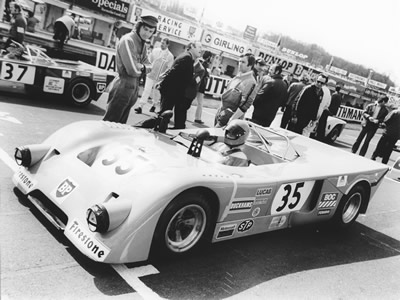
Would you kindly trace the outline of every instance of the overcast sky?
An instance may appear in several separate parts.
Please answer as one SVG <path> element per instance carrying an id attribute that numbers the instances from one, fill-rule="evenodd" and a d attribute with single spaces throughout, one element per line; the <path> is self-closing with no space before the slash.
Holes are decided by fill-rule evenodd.
<path id="1" fill-rule="evenodd" d="M 268 31 L 282 34 L 307 43 L 315 43 L 321 46 L 331 54 L 386 74 L 399 86 L 400 82 L 400 0 L 337 0 L 333 1 L 315 0 L 205 0 L 205 18 L 210 18 L 225 24 L 235 25 L 240 29 L 245 29 L 246 25 L 254 26 L 260 31 Z"/>

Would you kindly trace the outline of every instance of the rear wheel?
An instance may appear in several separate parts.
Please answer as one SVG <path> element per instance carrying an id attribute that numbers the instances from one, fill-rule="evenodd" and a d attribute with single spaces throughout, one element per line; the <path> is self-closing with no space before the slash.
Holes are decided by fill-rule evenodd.
<path id="1" fill-rule="evenodd" d="M 182 254 L 197 248 L 209 240 L 211 233 L 213 221 L 212 211 L 210 205 L 204 196 L 193 191 L 189 191 L 183 193 L 175 198 L 167 207 L 162 214 L 158 222 L 153 239 L 152 248 L 152 256 L 177 255 Z"/>
<path id="2" fill-rule="evenodd" d="M 85 78 L 77 78 L 73 80 L 72 80 L 69 85 L 66 92 L 66 96 L 68 100 L 68 101 L 72 102 L 73 105 L 82 107 L 83 106 L 87 106 L 91 101 L 94 97 L 94 88 L 93 83 L 89 80 Z"/>
<path id="3" fill-rule="evenodd" d="M 349 193 L 343 197 L 340 202 L 334 217 L 335 226 L 336 225 L 342 228 L 345 228 L 349 226 L 354 223 L 358 216 L 363 203 L 368 200 L 367 197 L 367 193 L 363 187 L 358 185 L 351 189 Z"/>

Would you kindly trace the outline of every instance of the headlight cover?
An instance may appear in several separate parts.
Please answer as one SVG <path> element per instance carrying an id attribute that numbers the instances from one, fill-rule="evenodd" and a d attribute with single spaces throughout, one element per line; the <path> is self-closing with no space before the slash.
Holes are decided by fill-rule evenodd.
<path id="1" fill-rule="evenodd" d="M 100 205 L 96 204 L 87 210 L 86 217 L 89 229 L 93 232 L 95 232 L 104 233 L 108 231 L 109 227 L 109 217 L 108 213 L 106 209 L 103 205 Z"/>

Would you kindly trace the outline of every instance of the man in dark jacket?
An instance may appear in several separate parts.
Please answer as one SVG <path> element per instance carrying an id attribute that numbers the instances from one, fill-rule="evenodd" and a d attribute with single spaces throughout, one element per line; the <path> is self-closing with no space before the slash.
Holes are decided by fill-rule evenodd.
<path id="1" fill-rule="evenodd" d="M 286 128 L 292 116 L 292 108 L 296 98 L 306 85 L 308 85 L 310 80 L 310 76 L 306 73 L 305 73 L 301 75 L 299 82 L 295 82 L 291 84 L 290 85 L 288 89 L 288 98 L 286 102 L 284 107 L 282 107 L 283 113 L 280 126 L 282 128 Z"/>
<path id="2" fill-rule="evenodd" d="M 185 99 L 185 91 L 192 82 L 194 71 L 194 61 L 200 57 L 202 50 L 202 45 L 200 41 L 192 41 L 187 45 L 187 50 L 176 58 L 171 68 L 162 75 L 162 80 L 160 84 L 161 101 L 160 112 L 161 113 L 167 110 L 172 110 L 175 106 L 174 115 L 174 119 L 175 125 L 173 129 L 185 129 L 185 124 L 187 107 Z"/>
<path id="3" fill-rule="evenodd" d="M 275 117 L 279 107 L 283 106 L 285 104 L 287 97 L 287 86 L 283 79 L 281 75 L 282 70 L 282 66 L 278 64 L 275 64 L 270 67 L 269 72 L 271 79 L 267 80 L 261 87 L 258 92 L 253 103 L 254 109 L 251 120 L 255 123 L 265 127 L 269 127 Z"/>
<path id="4" fill-rule="evenodd" d="M 313 126 L 313 122 L 317 120 L 318 111 L 323 95 L 322 86 L 328 82 L 328 78 L 325 74 L 320 74 L 317 78 L 316 82 L 304 88 L 299 97 L 297 103 L 294 104 L 294 117 L 289 125 L 288 129 L 295 132 L 299 134 L 303 134 L 303 129 L 308 125 Z"/>
<path id="5" fill-rule="evenodd" d="M 365 140 L 359 154 L 364 157 L 367 151 L 369 144 L 371 140 L 375 134 L 379 126 L 383 121 L 388 113 L 388 109 L 386 108 L 386 104 L 388 101 L 388 97 L 384 96 L 384 97 L 380 98 L 377 103 L 374 103 L 367 106 L 363 114 L 362 128 L 356 141 L 352 147 L 352 153 L 356 153 L 365 136 Z"/>
<path id="6" fill-rule="evenodd" d="M 8 50 L 7 49 L 12 43 L 12 41 L 19 42 L 17 43 L 23 44 L 27 25 L 27 21 L 26 20 L 22 14 L 21 6 L 14 2 L 10 2 L 10 9 L 12 16 L 11 22 L 11 26 L 9 30 L 9 37 L 6 42 L 5 45 L 4 49 Z"/>
<path id="7" fill-rule="evenodd" d="M 382 163 L 387 164 L 393 149 L 396 143 L 400 138 L 400 108 L 397 109 L 389 113 L 386 117 L 383 122 L 385 126 L 384 132 L 381 137 L 371 158 L 374 161 L 378 156 L 382 156 Z"/>

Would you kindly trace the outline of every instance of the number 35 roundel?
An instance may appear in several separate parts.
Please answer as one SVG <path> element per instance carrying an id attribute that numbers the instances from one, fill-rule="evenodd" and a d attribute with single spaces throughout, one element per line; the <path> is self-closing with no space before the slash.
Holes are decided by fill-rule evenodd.
<path id="1" fill-rule="evenodd" d="M 279 189 L 274 198 L 271 209 L 271 215 L 275 215 L 300 210 L 309 196 L 316 181 L 309 181 L 307 182 L 302 182 L 282 184 Z"/>

